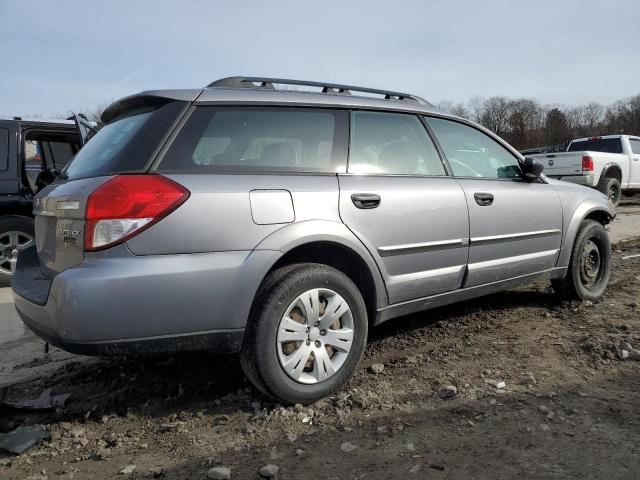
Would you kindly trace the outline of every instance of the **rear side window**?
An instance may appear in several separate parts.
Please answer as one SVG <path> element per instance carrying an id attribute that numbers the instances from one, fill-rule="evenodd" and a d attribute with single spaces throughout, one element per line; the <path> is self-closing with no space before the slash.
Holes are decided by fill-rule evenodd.
<path id="1" fill-rule="evenodd" d="M 447 175 L 437 151 L 420 119 L 414 115 L 404 114 L 354 111 L 351 118 L 351 140 L 349 152 L 349 172 L 365 174 L 433 175 L 438 176 Z"/>
<path id="2" fill-rule="evenodd" d="M 114 119 L 106 125 L 84 146 L 67 166 L 65 172 L 70 179 L 125 173 L 143 172 L 154 151 L 174 121 L 183 109 L 186 103 L 174 101 L 158 106 L 148 106 L 126 112 Z"/>
<path id="3" fill-rule="evenodd" d="M 520 179 L 522 175 L 518 160 L 513 154 L 493 138 L 477 129 L 459 122 L 438 118 L 427 117 L 427 121 L 433 130 L 438 141 L 442 147 L 455 176 L 461 177 L 484 178 L 495 179 L 499 178 L 510 179 Z"/>
<path id="4" fill-rule="evenodd" d="M 571 152 L 578 151 L 588 151 L 612 153 L 623 153 L 622 142 L 620 138 L 608 138 L 606 139 L 598 138 L 579 141 L 573 141 L 570 145 L 567 151 Z"/>
<path id="5" fill-rule="evenodd" d="M 632 153 L 636 154 L 640 154 L 640 140 L 636 139 L 630 139 L 630 142 Z"/>
<path id="6" fill-rule="evenodd" d="M 326 109 L 198 106 L 176 137 L 159 166 L 159 171 L 246 172 L 316 172 L 335 173 L 345 166 L 339 147 L 346 135 L 346 113 Z"/>
<path id="7" fill-rule="evenodd" d="M 8 156 L 9 138 L 9 134 L 8 130 L 0 128 L 0 171 L 4 171 L 8 169 Z"/>

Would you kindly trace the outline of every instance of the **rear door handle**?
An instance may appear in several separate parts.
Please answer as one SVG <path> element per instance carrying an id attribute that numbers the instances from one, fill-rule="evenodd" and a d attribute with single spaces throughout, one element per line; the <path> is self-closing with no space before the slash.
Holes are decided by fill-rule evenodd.
<path id="1" fill-rule="evenodd" d="M 381 202 L 381 198 L 379 195 L 370 193 L 355 193 L 351 195 L 352 201 L 357 208 L 362 209 L 370 209 L 375 208 L 379 206 Z"/>
<path id="2" fill-rule="evenodd" d="M 486 193 L 478 192 L 479 193 L 474 193 L 474 198 L 477 204 L 481 206 L 488 206 L 492 204 L 494 200 L 494 195 L 490 193 Z"/>

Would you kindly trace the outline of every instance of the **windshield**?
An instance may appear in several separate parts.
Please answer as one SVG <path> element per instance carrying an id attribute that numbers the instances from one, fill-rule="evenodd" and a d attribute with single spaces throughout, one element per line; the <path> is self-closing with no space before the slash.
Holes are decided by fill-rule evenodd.
<path id="1" fill-rule="evenodd" d="M 122 173 L 133 173 L 145 171 L 147 164 L 159 143 L 184 106 L 184 102 L 170 102 L 162 105 L 147 106 L 128 111 L 117 117 L 101 129 L 79 152 L 63 172 L 69 179 L 73 179 Z"/>
<path id="2" fill-rule="evenodd" d="M 612 153 L 623 153 L 621 138 L 608 138 L 604 139 L 600 138 L 577 141 L 573 141 L 570 145 L 567 151 L 571 152 L 580 151 L 588 151 Z"/>

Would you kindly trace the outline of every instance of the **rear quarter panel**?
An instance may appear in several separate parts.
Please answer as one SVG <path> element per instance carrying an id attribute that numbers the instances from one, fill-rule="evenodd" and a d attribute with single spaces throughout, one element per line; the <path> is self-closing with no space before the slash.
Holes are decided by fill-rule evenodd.
<path id="1" fill-rule="evenodd" d="M 264 239 L 276 231 L 290 224 L 311 220 L 340 221 L 338 210 L 338 182 L 335 175 L 274 175 L 210 174 L 175 174 L 167 176 L 187 188 L 191 194 L 185 203 L 160 222 L 127 242 L 129 249 L 137 255 L 193 253 L 227 251 L 251 251 Z M 293 205 L 293 216 L 283 215 L 278 223 L 262 223 L 254 212 L 263 211 L 256 202 L 263 195 L 251 195 L 251 192 L 270 191 L 290 192 Z"/>

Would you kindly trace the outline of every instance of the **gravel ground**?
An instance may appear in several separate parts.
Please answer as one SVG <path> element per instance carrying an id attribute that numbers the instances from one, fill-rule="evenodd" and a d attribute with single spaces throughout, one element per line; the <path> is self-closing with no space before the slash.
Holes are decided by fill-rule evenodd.
<path id="1" fill-rule="evenodd" d="M 71 395 L 64 409 L 44 413 L 0 411 L 0 432 L 24 425 L 44 425 L 52 439 L 19 456 L 0 456 L 0 479 L 114 478 L 226 478 L 229 469 L 232 480 L 273 475 L 280 479 L 475 478 L 479 479 L 548 478 L 640 478 L 640 361 L 621 359 L 621 346 L 625 341 L 640 349 L 640 257 L 622 259 L 640 252 L 640 239 L 616 245 L 612 278 L 605 297 L 598 303 L 560 303 L 544 283 L 388 322 L 371 332 L 365 357 L 357 374 L 341 393 L 310 406 L 281 407 L 270 402 L 248 385 L 235 359 L 202 354 L 138 360 L 101 360 L 72 357 L 54 350 L 47 356 L 40 354 L 10 367 L 13 380 L 6 390 L 7 399 L 34 398 L 45 388 Z"/>

